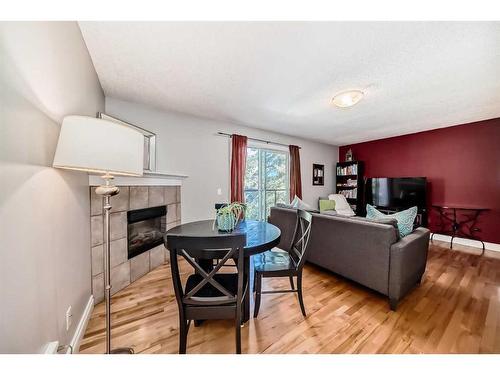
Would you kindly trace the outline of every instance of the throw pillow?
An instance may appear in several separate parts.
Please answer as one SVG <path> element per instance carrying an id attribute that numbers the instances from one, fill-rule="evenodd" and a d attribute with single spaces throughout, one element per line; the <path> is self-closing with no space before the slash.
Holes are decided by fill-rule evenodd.
<path id="1" fill-rule="evenodd" d="M 393 218 L 397 220 L 397 225 L 399 232 L 400 236 L 403 237 L 409 234 L 413 231 L 413 224 L 417 214 L 418 210 L 416 206 L 410 208 L 406 210 L 387 215 L 377 210 L 374 206 L 367 204 L 366 208 L 367 212 L 366 218 L 372 219 Z"/>
<path id="2" fill-rule="evenodd" d="M 291 203 L 291 207 L 303 210 L 311 210 L 312 208 L 311 206 L 304 202 L 299 198 L 296 195 Z"/>
<path id="3" fill-rule="evenodd" d="M 346 216 L 355 216 L 355 214 L 346 199 L 342 194 L 331 194 L 327 197 L 331 200 L 335 201 L 335 210 L 339 215 Z"/>
<path id="4" fill-rule="evenodd" d="M 324 199 L 320 199 L 319 202 L 319 208 L 320 212 L 326 211 L 329 210 L 335 210 L 335 202 L 334 200 Z"/>

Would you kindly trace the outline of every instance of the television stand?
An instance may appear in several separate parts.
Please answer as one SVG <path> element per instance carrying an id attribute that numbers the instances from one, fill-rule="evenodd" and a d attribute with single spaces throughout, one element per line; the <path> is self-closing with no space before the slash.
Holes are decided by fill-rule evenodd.
<path id="1" fill-rule="evenodd" d="M 450 249 L 452 249 L 454 237 L 460 237 L 475 240 L 482 243 L 482 251 L 481 256 L 484 255 L 485 249 L 484 242 L 474 234 L 481 231 L 477 226 L 477 219 L 481 213 L 489 210 L 488 208 L 470 207 L 447 206 L 441 205 L 432 205 L 439 213 L 440 221 L 438 230 L 433 232 L 431 236 L 431 241 L 435 233 L 451 236 Z M 460 219 L 460 214 L 464 218 Z"/>

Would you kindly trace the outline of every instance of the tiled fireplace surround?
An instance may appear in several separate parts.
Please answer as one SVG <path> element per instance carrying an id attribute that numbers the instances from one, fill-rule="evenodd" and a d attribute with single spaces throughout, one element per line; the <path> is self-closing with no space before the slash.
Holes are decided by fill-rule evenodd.
<path id="1" fill-rule="evenodd" d="M 111 198 L 111 206 L 110 232 L 111 242 L 110 253 L 112 294 L 117 292 L 158 266 L 168 261 L 168 253 L 163 244 L 153 248 L 129 260 L 128 256 L 127 225 L 127 211 L 132 210 L 167 205 L 167 211 L 166 219 L 167 225 L 167 230 L 180 224 L 181 216 L 181 207 L 180 186 L 120 186 L 120 194 Z M 103 217 L 102 198 L 95 194 L 95 186 L 90 186 L 91 215 L 91 251 L 92 273 L 92 291 L 95 303 L 101 302 L 104 298 L 103 263 Z"/>

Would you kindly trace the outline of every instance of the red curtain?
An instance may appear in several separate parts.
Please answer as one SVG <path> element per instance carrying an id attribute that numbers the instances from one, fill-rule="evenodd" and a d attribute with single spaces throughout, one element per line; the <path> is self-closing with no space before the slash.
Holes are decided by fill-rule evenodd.
<path id="1" fill-rule="evenodd" d="M 232 146 L 231 169 L 231 194 L 230 198 L 231 202 L 239 202 L 244 203 L 244 181 L 246 165 L 247 143 L 247 136 L 232 134 Z"/>
<path id="2" fill-rule="evenodd" d="M 299 153 L 300 147 L 293 145 L 289 145 L 290 159 L 290 203 L 296 195 L 298 198 L 302 199 L 302 187 L 301 178 L 300 161 L 300 157 Z"/>

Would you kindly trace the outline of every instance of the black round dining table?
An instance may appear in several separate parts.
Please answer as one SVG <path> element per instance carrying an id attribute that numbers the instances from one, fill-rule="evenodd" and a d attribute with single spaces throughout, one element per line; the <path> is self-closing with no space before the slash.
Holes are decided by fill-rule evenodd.
<path id="1" fill-rule="evenodd" d="M 249 281 L 249 287 L 244 299 L 243 308 L 243 318 L 244 322 L 248 321 L 250 316 L 250 297 L 252 290 L 252 283 L 250 270 L 251 262 L 251 256 L 264 252 L 273 248 L 279 244 L 281 237 L 281 232 L 279 228 L 269 223 L 261 221 L 245 220 L 241 221 L 233 231 L 227 232 L 218 230 L 216 224 L 214 227 L 214 220 L 205 220 L 187 223 L 177 226 L 166 232 L 165 237 L 165 244 L 168 248 L 168 241 L 170 237 L 175 237 L 190 238 L 202 241 L 208 238 L 234 236 L 244 234 L 246 235 L 246 245 L 244 249 L 245 260 L 244 261 L 244 271 Z"/>

